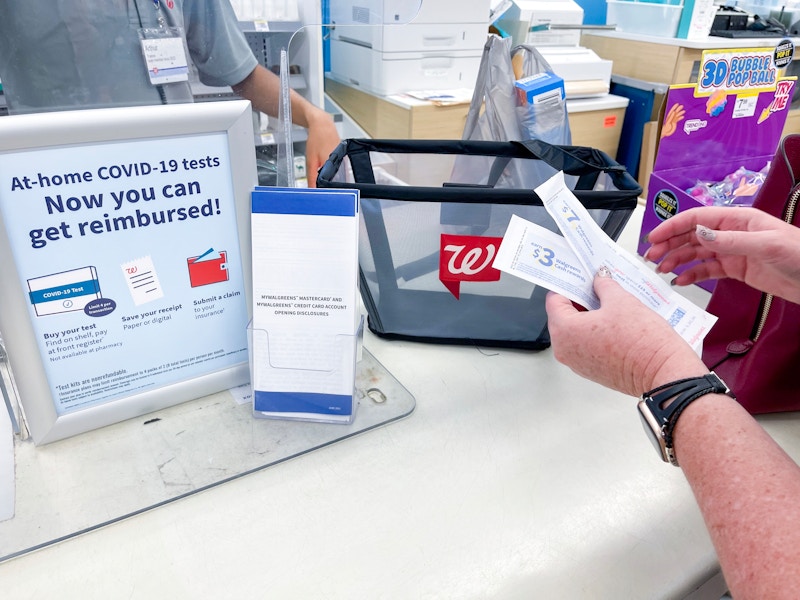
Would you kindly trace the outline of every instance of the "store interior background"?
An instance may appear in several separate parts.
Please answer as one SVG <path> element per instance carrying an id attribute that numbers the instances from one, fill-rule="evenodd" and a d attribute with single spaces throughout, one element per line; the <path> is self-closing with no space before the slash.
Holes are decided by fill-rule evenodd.
<path id="1" fill-rule="evenodd" d="M 363 27 L 362 39 L 345 39 L 322 24 L 338 0 L 313 1 L 231 0 L 252 49 L 264 66 L 276 70 L 281 49 L 289 47 L 290 86 L 333 115 L 342 138 L 460 139 L 491 16 L 515 6 L 526 18 L 524 24 L 544 14 L 552 22 L 566 21 L 579 27 L 533 32 L 534 38 L 523 40 L 540 48 L 565 81 L 573 144 L 599 148 L 626 166 L 645 190 L 657 151 L 659 114 L 669 85 L 697 81 L 697 65 L 704 49 L 732 47 L 732 40 L 713 37 L 691 40 L 665 35 L 662 19 L 640 19 L 637 11 L 663 6 L 659 3 L 615 1 L 616 10 L 630 8 L 634 14 L 616 29 L 595 29 L 590 26 L 609 26 L 606 1 L 590 0 L 493 1 L 485 0 L 423 0 L 423 20 L 411 24 Z M 726 591 L 704 537 L 700 542 L 702 557 L 690 569 L 693 580 L 674 585 L 682 598 L 717 599 Z M 275 184 L 276 120 L 260 114 L 253 124 L 260 184 Z M 381 165 L 393 178 L 422 186 L 442 179 L 452 166 L 449 157 L 422 165 L 408 163 L 401 157 Z M 787 5 L 775 6 L 757 1 L 738 5 L 751 14 L 774 15 L 777 10 L 789 29 L 800 18 L 800 8 Z M 230 89 L 210 88 L 194 81 L 195 101 L 223 101 L 234 97 Z M 296 174 L 301 185 L 307 176 L 302 156 L 305 136 L 303 128 L 293 128 Z M 392 368 L 392 360 L 403 362 L 395 346 L 381 357 L 401 380 L 415 377 L 412 367 Z M 800 99 L 795 95 L 784 133 L 800 132 Z M 457 100 L 446 104 L 428 99 L 435 92 L 448 92 Z M 782 39 L 778 37 L 743 40 L 763 48 Z M 425 431 L 413 434 L 433 447 L 438 433 Z M 354 456 L 368 460 L 371 450 L 363 438 Z M 286 468 L 286 477 L 304 477 L 299 462 Z M 429 373 L 426 382 L 440 393 L 448 389 Z M 367 539 L 372 522 L 356 529 L 355 539 Z M 13 439 L 10 425 L 2 414 L 4 440 Z M 679 544 L 672 549 L 676 572 L 681 569 Z M 393 444 L 391 428 L 378 436 L 382 443 Z M 434 47 L 407 47 L 416 39 L 428 40 Z M 333 467 L 323 459 L 312 459 L 321 472 Z M 402 34 L 402 27 L 415 27 L 421 38 Z M 422 354 L 437 362 L 442 359 L 427 347 Z M 684 490 L 678 511 L 692 502 Z M 665 3 L 665 10 L 673 16 L 679 4 Z M 772 423 L 786 434 L 795 431 L 779 422 Z M 523 357 L 514 357 L 514 368 L 524 368 Z M 344 540 L 348 532 L 342 527 L 333 537 Z M 421 590 L 404 580 L 409 594 Z M 677 478 L 669 478 L 669 486 L 683 486 Z M 334 450 L 336 458 L 346 454 L 342 446 Z M 413 564 L 407 569 L 423 571 L 424 565 Z M 648 454 L 644 463 L 659 467 Z M 600 567 L 589 569 L 600 580 Z M 470 359 L 455 364 L 471 367 Z M 794 62 L 786 75 L 796 74 Z M 562 585 L 554 579 L 551 591 Z M 506 597 L 525 597 L 517 591 Z M 634 246 L 635 231 L 627 243 Z M 453 370 L 451 382 L 461 376 Z M 641 480 L 652 484 L 649 474 Z M 453 580 L 459 569 L 452 567 Z M 700 523 L 692 511 L 694 525 Z M 435 477 L 433 468 L 425 475 Z"/>
<path id="2" fill-rule="evenodd" d="M 290 85 L 335 115 L 342 138 L 367 137 L 382 139 L 461 139 L 487 30 L 535 47 L 549 63 L 555 73 L 564 79 L 573 144 L 599 148 L 626 166 L 646 191 L 655 158 L 661 112 L 668 85 L 697 82 L 697 68 L 704 50 L 742 46 L 741 40 L 714 36 L 679 38 L 679 21 L 686 10 L 683 1 L 639 2 L 624 0 L 481 0 L 467 5 L 453 1 L 392 3 L 388 2 L 268 2 L 234 0 L 233 4 L 256 51 L 267 67 L 276 67 L 280 48 L 289 43 L 286 31 L 301 26 L 303 33 L 292 38 L 289 60 L 294 67 Z M 788 39 L 800 14 L 795 2 L 715 0 L 713 10 L 729 7 L 748 15 L 747 27 L 755 29 L 754 19 L 780 19 Z M 401 163 L 388 168 L 401 179 L 412 177 L 417 185 L 439 180 L 450 164 L 408 166 Z M 800 98 L 796 90 L 784 133 L 800 131 Z M 364 10 L 373 10 L 372 20 L 387 20 L 393 10 L 410 23 L 364 26 Z M 274 147 L 267 143 L 259 148 L 263 160 L 258 163 L 268 181 Z M 780 33 L 768 37 L 746 38 L 748 46 L 766 47 L 781 40 Z M 359 22 L 357 27 L 310 27 L 311 22 Z M 424 99 L 439 91 L 455 96 L 450 105 Z M 262 117 L 266 142 L 275 126 Z M 797 75 L 798 65 L 790 62 L 783 75 Z M 302 149 L 303 130 L 295 128 L 296 141 Z M 300 158 L 297 176 L 306 175 Z M 428 179 L 425 169 L 435 169 Z"/>

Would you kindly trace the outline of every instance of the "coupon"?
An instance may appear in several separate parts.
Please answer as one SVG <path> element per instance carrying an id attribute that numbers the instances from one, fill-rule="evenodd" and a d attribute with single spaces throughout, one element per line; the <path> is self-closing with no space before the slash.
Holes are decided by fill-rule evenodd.
<path id="1" fill-rule="evenodd" d="M 611 270 L 613 278 L 625 289 L 668 321 L 672 327 L 694 347 L 698 346 L 717 319 L 676 292 L 661 278 L 637 258 L 614 242 L 600 227 L 566 185 L 563 172 L 559 172 L 535 190 L 588 274 L 595 274 L 602 265 Z"/>
<path id="2" fill-rule="evenodd" d="M 640 260 L 617 244 L 605 233 L 566 185 L 563 172 L 559 172 L 535 189 L 563 236 L 562 245 L 558 245 L 550 236 L 559 237 L 542 227 L 515 216 L 511 221 L 494 266 L 505 271 L 557 292 L 587 308 L 597 308 L 599 303 L 591 290 L 593 277 L 602 266 L 607 267 L 620 285 L 665 319 L 691 345 L 697 350 L 717 318 L 679 294 Z M 570 265 L 570 267 L 553 268 L 557 265 Z M 542 246 L 535 257 L 537 245 Z M 545 264 L 552 260 L 554 265 Z"/>
<path id="3" fill-rule="evenodd" d="M 600 304 L 592 285 L 592 280 L 565 239 L 541 226 L 523 219 L 516 215 L 512 215 L 508 228 L 493 263 L 494 268 L 554 291 L 589 309 L 599 308 Z"/>

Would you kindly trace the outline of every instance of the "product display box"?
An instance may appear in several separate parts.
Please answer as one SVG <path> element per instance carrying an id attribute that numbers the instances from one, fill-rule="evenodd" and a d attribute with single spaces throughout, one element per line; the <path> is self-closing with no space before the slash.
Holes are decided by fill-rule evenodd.
<path id="1" fill-rule="evenodd" d="M 515 86 L 522 102 L 534 105 L 551 101 L 555 99 L 560 100 L 565 99 L 564 83 L 563 79 L 554 73 L 546 72 L 542 72 L 516 81 Z"/>
<path id="2" fill-rule="evenodd" d="M 760 171 L 771 161 L 781 137 L 788 112 L 789 104 L 796 82 L 794 78 L 778 80 L 771 91 L 740 93 L 718 90 L 710 94 L 698 95 L 698 85 L 673 86 L 667 94 L 660 142 L 653 172 L 650 178 L 638 250 L 642 255 L 649 246 L 644 240 L 646 235 L 660 223 L 680 212 L 695 207 L 707 205 L 701 197 L 691 195 L 688 190 L 700 182 L 719 182 L 742 167 L 751 171 Z M 750 205 L 754 196 L 743 195 L 735 200 L 736 205 Z M 713 290 L 714 282 L 705 282 L 701 285 L 706 289 Z"/>

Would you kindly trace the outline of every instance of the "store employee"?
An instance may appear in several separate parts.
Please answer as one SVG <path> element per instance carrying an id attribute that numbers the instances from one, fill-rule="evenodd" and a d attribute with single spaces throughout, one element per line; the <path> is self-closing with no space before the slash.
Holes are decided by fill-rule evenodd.
<path id="1" fill-rule="evenodd" d="M 210 86 L 230 86 L 258 110 L 273 116 L 277 114 L 280 85 L 278 77 L 259 65 L 240 30 L 229 0 L 26 0 L 5 3 L 0 16 L 0 76 L 10 113 L 183 102 L 192 102 L 192 94 L 188 79 L 178 67 L 176 81 L 161 83 L 151 72 L 159 59 L 169 55 L 179 67 L 195 67 L 202 82 Z M 308 173 L 315 173 L 339 141 L 331 116 L 292 91 L 292 121 L 309 129 L 306 154 Z M 143 46 L 147 41 L 149 52 L 146 60 Z"/>

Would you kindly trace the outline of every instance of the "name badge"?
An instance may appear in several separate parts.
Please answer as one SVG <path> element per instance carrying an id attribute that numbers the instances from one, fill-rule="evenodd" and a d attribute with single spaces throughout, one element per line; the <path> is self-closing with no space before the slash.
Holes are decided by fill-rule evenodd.
<path id="1" fill-rule="evenodd" d="M 164 37 L 162 38 L 151 38 L 141 40 L 142 48 L 151 85 L 158 85 L 188 80 L 188 62 L 184 48 L 183 39 L 179 37 Z"/>

